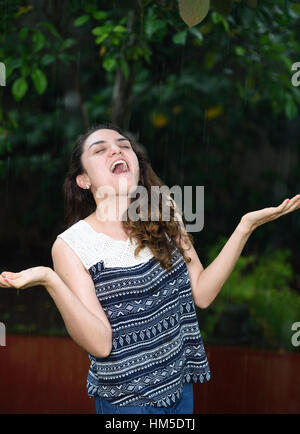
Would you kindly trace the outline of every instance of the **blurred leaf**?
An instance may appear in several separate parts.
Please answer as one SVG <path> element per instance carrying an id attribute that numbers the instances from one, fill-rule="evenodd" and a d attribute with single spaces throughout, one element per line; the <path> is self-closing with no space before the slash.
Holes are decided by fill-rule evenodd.
<path id="1" fill-rule="evenodd" d="M 19 37 L 22 41 L 25 40 L 28 34 L 29 30 L 29 28 L 25 27 L 23 27 L 19 32 Z"/>
<path id="2" fill-rule="evenodd" d="M 145 18 L 144 26 L 144 30 L 147 37 L 150 39 L 155 35 L 159 36 L 160 35 L 164 35 L 164 34 L 166 30 L 167 23 L 164 21 L 158 18 L 156 14 L 155 9 L 151 8 L 152 9 L 149 9 L 147 14 Z"/>
<path id="3" fill-rule="evenodd" d="M 180 32 L 174 35 L 172 39 L 175 44 L 184 45 L 185 45 L 187 36 L 187 30 Z"/>
<path id="4" fill-rule="evenodd" d="M 213 13 L 212 11 L 211 17 L 214 24 L 222 23 L 224 28 L 226 32 L 229 32 L 229 26 L 228 22 L 223 16 L 223 15 L 215 11 Z"/>
<path id="5" fill-rule="evenodd" d="M 26 14 L 32 10 L 33 8 L 32 4 L 27 6 L 20 6 L 16 14 L 17 17 L 22 16 L 20 15 Z"/>
<path id="6" fill-rule="evenodd" d="M 56 29 L 52 23 L 47 21 L 42 21 L 38 23 L 37 23 L 36 27 L 42 27 L 47 28 L 52 35 L 59 39 L 62 39 L 59 33 L 58 33 Z"/>
<path id="7" fill-rule="evenodd" d="M 203 21 L 207 14 L 209 10 L 210 4 L 210 0 L 178 0 L 179 8 L 180 15 L 183 20 L 189 27 L 193 27 Z"/>
<path id="8" fill-rule="evenodd" d="M 244 47 L 240 46 L 235 46 L 234 49 L 236 55 L 241 56 L 245 56 L 246 51 L 245 51 Z"/>
<path id="9" fill-rule="evenodd" d="M 93 17 L 98 20 L 103 20 L 107 18 L 108 17 L 108 13 L 104 11 L 97 11 L 93 13 Z"/>
<path id="10" fill-rule="evenodd" d="M 28 89 L 28 84 L 25 78 L 23 77 L 21 77 L 14 81 L 14 82 L 12 86 L 12 93 L 16 101 L 18 101 L 22 99 L 26 93 Z"/>
<path id="11" fill-rule="evenodd" d="M 74 22 L 74 26 L 77 27 L 84 25 L 88 20 L 89 22 L 90 16 L 88 15 L 81 15 L 83 16 L 79 16 Z"/>
<path id="12" fill-rule="evenodd" d="M 103 34 L 97 37 L 95 41 L 96 44 L 100 44 L 109 36 L 108 33 L 103 33 Z"/>
<path id="13" fill-rule="evenodd" d="M 6 78 L 9 78 L 12 72 L 16 69 L 20 68 L 22 65 L 22 58 L 18 57 L 19 58 L 8 58 L 5 64 L 6 66 Z"/>
<path id="14" fill-rule="evenodd" d="M 32 74 L 32 78 L 34 85 L 36 89 L 39 94 L 43 94 L 45 91 L 47 87 L 47 79 L 44 73 L 38 68 L 34 70 Z"/>
<path id="15" fill-rule="evenodd" d="M 118 25 L 116 26 L 112 29 L 114 32 L 121 33 L 127 32 L 126 28 L 124 26 Z"/>
<path id="16" fill-rule="evenodd" d="M 292 119 L 296 117 L 298 112 L 297 106 L 293 100 L 292 98 L 288 98 L 285 105 L 285 112 L 288 119 Z"/>
<path id="17" fill-rule="evenodd" d="M 116 66 L 117 63 L 115 58 L 106 58 L 103 62 L 103 66 L 105 70 L 109 72 L 113 70 Z"/>
<path id="18" fill-rule="evenodd" d="M 54 62 L 55 61 L 55 57 L 51 54 L 48 54 L 48 53 L 44 55 L 41 60 L 41 64 L 42 66 L 46 66 Z"/>
<path id="19" fill-rule="evenodd" d="M 65 50 L 73 46 L 77 42 L 76 39 L 72 38 L 68 38 L 66 39 L 65 39 L 61 45 L 61 50 Z"/>
<path id="20" fill-rule="evenodd" d="M 46 43 L 46 39 L 44 35 L 40 30 L 34 32 L 32 38 L 33 44 L 33 48 L 34 52 L 38 52 L 39 51 L 44 47 Z"/>
<path id="21" fill-rule="evenodd" d="M 24 63 L 23 63 L 20 69 L 20 72 L 22 77 L 26 78 L 30 72 L 30 68 L 29 65 L 28 65 Z"/>
<path id="22" fill-rule="evenodd" d="M 223 113 L 223 106 L 224 105 L 220 104 L 219 105 L 211 107 L 205 110 L 205 118 L 208 119 L 214 119 L 222 115 Z"/>
<path id="23" fill-rule="evenodd" d="M 203 36 L 201 32 L 197 29 L 196 28 L 193 28 L 189 29 L 190 34 L 191 33 L 198 38 L 198 40 L 202 42 L 203 40 Z"/>
<path id="24" fill-rule="evenodd" d="M 110 24 L 106 24 L 108 25 L 98 26 L 92 29 L 92 34 L 96 36 L 98 36 L 109 33 L 113 28 L 114 26 Z"/>

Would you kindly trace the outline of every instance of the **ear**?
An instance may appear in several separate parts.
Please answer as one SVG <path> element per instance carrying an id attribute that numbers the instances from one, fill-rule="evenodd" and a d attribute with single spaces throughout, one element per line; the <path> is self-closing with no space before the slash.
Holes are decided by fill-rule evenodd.
<path id="1" fill-rule="evenodd" d="M 85 174 L 80 174 L 82 175 L 77 175 L 76 180 L 76 182 L 79 187 L 83 189 L 87 189 L 86 188 L 87 183 L 89 186 L 91 183 L 88 176 Z"/>

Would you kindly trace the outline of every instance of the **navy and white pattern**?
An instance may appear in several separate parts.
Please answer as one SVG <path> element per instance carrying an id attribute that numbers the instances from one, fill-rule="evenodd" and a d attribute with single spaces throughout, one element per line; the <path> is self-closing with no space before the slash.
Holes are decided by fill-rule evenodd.
<path id="1" fill-rule="evenodd" d="M 184 383 L 205 382 L 210 379 L 210 370 L 196 316 L 187 267 L 181 254 L 173 242 L 172 261 L 173 265 L 170 270 L 164 269 L 157 260 L 153 257 L 135 265 L 116 267 L 107 266 L 105 259 L 105 250 L 99 251 L 99 260 L 88 269 L 95 285 L 96 294 L 110 322 L 113 333 L 112 351 L 107 358 L 98 358 L 89 354 L 91 363 L 87 380 L 87 390 L 90 397 L 99 395 L 113 404 L 120 405 L 168 407 L 180 399 Z M 70 236 L 70 229 L 87 227 L 79 222 L 67 230 Z M 59 235 L 72 246 L 71 237 L 64 237 L 64 233 Z M 132 254 L 132 249 L 126 242 L 126 249 Z"/>

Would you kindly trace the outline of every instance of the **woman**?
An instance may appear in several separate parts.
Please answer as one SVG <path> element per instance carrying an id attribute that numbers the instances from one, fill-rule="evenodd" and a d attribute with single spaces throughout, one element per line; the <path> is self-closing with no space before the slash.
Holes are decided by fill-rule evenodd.
<path id="1" fill-rule="evenodd" d="M 95 398 L 96 413 L 169 413 L 186 414 L 193 413 L 192 383 L 209 381 L 210 371 L 195 312 L 194 304 L 202 308 L 208 307 L 216 297 L 235 265 L 247 240 L 255 228 L 300 207 L 300 194 L 278 206 L 248 213 L 242 217 L 235 230 L 215 260 L 204 270 L 193 246 L 191 235 L 187 234 L 180 214 L 169 196 L 159 197 L 154 219 L 148 206 L 145 216 L 145 203 L 151 206 L 151 189 L 155 186 L 162 186 L 162 182 L 154 173 L 148 161 L 138 148 L 133 139 L 112 124 L 103 124 L 90 129 L 78 139 L 72 153 L 70 168 L 64 186 L 66 209 L 66 230 L 59 234 L 52 247 L 53 269 L 41 266 L 15 273 L 3 272 L 0 277 L 0 285 L 4 287 L 25 288 L 38 285 L 44 285 L 60 311 L 71 338 L 88 352 L 91 364 L 87 380 L 88 395 Z M 141 186 L 148 194 L 134 207 L 134 193 Z M 165 204 L 169 206 L 170 218 L 164 221 L 162 211 Z M 141 213 L 139 219 L 132 218 L 134 209 Z"/>

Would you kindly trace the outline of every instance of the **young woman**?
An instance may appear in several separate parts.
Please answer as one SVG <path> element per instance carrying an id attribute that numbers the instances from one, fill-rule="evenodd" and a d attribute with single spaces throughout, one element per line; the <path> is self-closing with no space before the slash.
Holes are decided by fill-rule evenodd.
<path id="1" fill-rule="evenodd" d="M 166 413 L 193 414 L 193 383 L 209 381 L 210 371 L 197 320 L 194 305 L 206 309 L 214 300 L 233 269 L 247 240 L 256 227 L 300 208 L 300 194 L 280 205 L 245 214 L 215 260 L 204 269 L 193 246 L 193 239 L 185 230 L 181 213 L 168 195 L 159 196 L 153 219 L 152 189 L 164 185 L 152 169 L 148 160 L 139 149 L 133 138 L 112 124 L 102 124 L 90 129 L 77 140 L 72 153 L 69 171 L 64 184 L 66 211 L 66 230 L 58 235 L 52 247 L 53 269 L 43 266 L 31 268 L 18 273 L 4 272 L 0 275 L 0 286 L 5 287 L 24 288 L 43 285 L 52 297 L 61 314 L 71 338 L 87 351 L 91 362 L 87 380 L 87 390 L 90 397 L 95 397 L 96 413 Z M 131 218 L 137 187 L 142 187 L 146 192 L 147 212 L 141 201 L 137 208 L 140 218 Z M 170 218 L 164 220 L 162 211 L 166 204 L 170 209 Z"/>

